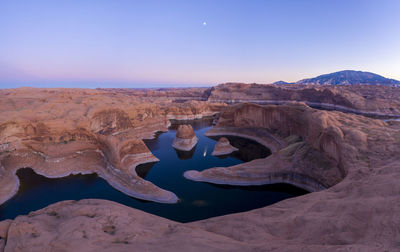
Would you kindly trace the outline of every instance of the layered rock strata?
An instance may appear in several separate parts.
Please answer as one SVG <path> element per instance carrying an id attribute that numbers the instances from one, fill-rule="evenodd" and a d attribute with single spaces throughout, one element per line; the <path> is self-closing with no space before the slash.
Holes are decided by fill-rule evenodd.
<path id="1" fill-rule="evenodd" d="M 261 84 L 227 83 L 213 87 L 209 92 L 208 101 L 213 102 L 221 102 L 232 103 L 249 102 L 261 104 L 283 104 L 289 101 L 303 102 L 310 106 L 331 110 L 336 110 L 372 116 L 383 117 L 400 117 L 400 88 L 387 86 L 363 85 L 358 85 L 354 86 L 348 85 L 329 86 L 313 85 L 299 85 L 295 84 L 285 85 Z"/>
<path id="2" fill-rule="evenodd" d="M 61 177 L 79 173 L 85 174 L 96 173 L 117 189 L 133 197 L 167 203 L 173 203 L 177 201 L 177 197 L 171 192 L 166 191 L 149 182 L 142 179 L 136 175 L 135 168 L 138 164 L 159 161 L 148 149 L 141 139 L 134 137 L 122 140 L 112 135 L 105 135 L 95 134 L 83 129 L 66 132 L 58 132 L 41 124 L 20 124 L 9 123 L 1 125 L 0 135 L 3 142 L 7 143 L 1 154 L 1 170 L 0 183 L 2 187 L 0 194 L 1 203 L 13 196 L 18 190 L 19 182 L 16 172 L 19 168 L 30 167 L 37 173 L 49 177 Z M 31 135 L 26 133 L 31 129 L 35 133 Z"/>
<path id="3" fill-rule="evenodd" d="M 400 199 L 400 186 L 398 182 L 400 167 L 398 155 L 400 151 L 400 125 L 396 122 L 387 122 L 339 112 L 318 111 L 301 104 L 292 104 L 281 106 L 246 105 L 234 106 L 223 113 L 214 133 L 224 133 L 225 129 L 232 134 L 247 135 L 261 143 L 270 143 L 272 162 L 289 172 L 302 172 L 310 177 L 319 176 L 318 183 L 326 185 L 327 189 L 279 202 L 273 205 L 246 212 L 233 214 L 185 224 L 177 223 L 112 202 L 101 200 L 63 201 L 15 219 L 0 222 L 0 244 L 5 246 L 5 251 L 43 251 L 43 245 L 49 250 L 63 250 L 68 249 L 91 251 L 110 251 L 135 249 L 153 251 L 176 251 L 177 247 L 187 250 L 198 251 L 392 251 L 398 250 Z M 245 181 L 242 175 L 233 168 L 226 168 L 227 179 L 238 178 L 237 181 Z M 276 169 L 266 161 L 255 160 L 259 168 L 266 171 Z M 249 175 L 254 173 L 242 167 L 242 173 Z M 315 166 L 307 167 L 313 160 Z M 221 179 L 223 174 L 215 172 Z"/>
<path id="4" fill-rule="evenodd" d="M 179 125 L 177 131 L 176 136 L 173 142 L 172 146 L 176 149 L 184 151 L 188 151 L 192 150 L 197 143 L 198 140 L 191 125 Z"/>
<path id="5" fill-rule="evenodd" d="M 233 152 L 238 150 L 238 149 L 232 146 L 229 141 L 226 137 L 221 137 L 216 144 L 212 153 L 211 154 L 215 156 L 226 155 L 230 154 Z"/>
<path id="6" fill-rule="evenodd" d="M 193 180 L 220 184 L 241 185 L 257 185 L 277 183 L 289 183 L 311 191 L 318 191 L 333 186 L 342 180 L 347 175 L 346 163 L 354 157 L 355 153 L 353 148 L 346 143 L 345 136 L 349 137 L 353 140 L 357 140 L 360 146 L 365 148 L 365 134 L 350 127 L 342 127 L 341 118 L 333 113 L 315 110 L 302 103 L 292 103 L 279 106 L 274 105 L 264 106 L 249 104 L 242 104 L 230 107 L 220 117 L 218 124 L 207 134 L 212 136 L 213 132 L 223 135 L 233 134 L 251 138 L 261 143 L 270 142 L 270 135 L 274 136 L 274 141 L 279 144 L 279 148 L 273 148 L 271 155 L 263 159 L 259 159 L 227 168 L 217 167 L 199 172 L 194 170 L 185 172 L 184 177 Z M 266 130 L 270 134 L 260 134 L 256 131 L 260 128 Z M 268 143 L 267 147 L 272 145 Z"/>
<path id="7" fill-rule="evenodd" d="M 20 89 L 0 90 L 0 180 L 1 187 L 0 194 L 0 203 L 4 202 L 13 196 L 18 191 L 19 181 L 16 172 L 19 168 L 30 167 L 38 173 L 47 177 L 62 177 L 71 174 L 78 174 L 97 173 L 115 188 L 131 196 L 142 199 L 165 203 L 175 203 L 178 199 L 174 193 L 164 190 L 138 176 L 134 170 L 138 164 L 159 161 L 148 149 L 141 139 L 146 138 L 152 138 L 155 131 L 168 131 L 170 117 L 177 119 L 208 116 L 219 112 L 224 105 L 193 101 L 182 103 L 175 103 L 165 97 L 155 98 L 137 97 L 121 93 L 101 90 L 69 89 L 47 89 L 21 88 Z"/>

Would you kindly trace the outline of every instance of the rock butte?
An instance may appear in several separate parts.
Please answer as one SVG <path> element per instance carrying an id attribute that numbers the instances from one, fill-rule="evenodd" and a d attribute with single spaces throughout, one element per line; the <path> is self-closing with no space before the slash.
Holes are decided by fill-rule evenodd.
<path id="1" fill-rule="evenodd" d="M 179 125 L 177 131 L 176 136 L 173 142 L 172 146 L 177 149 L 180 150 L 184 151 L 188 151 L 192 150 L 197 143 L 198 141 L 197 137 L 196 137 L 192 126 L 190 125 Z"/>
<path id="2" fill-rule="evenodd" d="M 226 137 L 221 137 L 217 143 L 216 144 L 212 153 L 212 155 L 218 156 L 221 155 L 227 155 L 233 152 L 238 150 L 238 149 L 232 146 L 229 141 Z"/>
<path id="3" fill-rule="evenodd" d="M 216 97 L 215 89 L 227 89 L 217 96 L 231 92 L 230 100 L 240 100 L 235 90 L 243 88 L 247 97 L 255 100 L 261 98 L 247 92 L 263 89 L 262 100 L 269 95 L 280 100 L 289 100 L 283 94 L 309 93 L 301 98 L 313 103 L 320 93 L 320 102 L 343 106 L 344 101 L 348 102 L 347 107 L 365 111 L 371 114 L 392 115 L 400 111 L 398 90 L 375 86 L 345 87 L 287 87 L 264 85 L 225 84 L 212 89 L 156 90 L 140 91 L 110 90 L 39 89 L 0 90 L 1 194 L 3 201 L 15 193 L 18 183 L 15 173 L 16 169 L 29 166 L 46 176 L 63 176 L 70 173 L 85 172 L 97 172 L 120 190 L 143 193 L 147 196 L 171 199 L 172 195 L 151 183 L 135 177 L 134 165 L 154 158 L 140 139 L 152 137 L 155 130 L 166 130 L 169 118 L 195 118 L 223 111 L 217 124 L 207 135 L 230 135 L 243 136 L 255 140 L 271 149 L 272 154 L 266 158 L 226 168 L 212 168 L 199 173 L 191 172 L 185 175 L 196 180 L 227 184 L 255 184 L 281 182 L 292 183 L 315 192 L 258 209 L 184 224 L 171 221 L 109 201 L 99 200 L 62 201 L 24 216 L 0 222 L 0 245 L 6 251 L 42 251 L 45 243 L 48 250 L 110 251 L 141 250 L 175 251 L 177 247 L 183 250 L 232 251 L 393 251 L 399 248 L 400 204 L 400 164 L 398 154 L 400 150 L 400 123 L 395 121 L 386 122 L 358 115 L 312 109 L 303 103 L 291 103 L 279 106 L 269 105 L 239 104 L 227 107 L 223 104 L 210 103 L 212 96 Z M 194 97 L 208 102 L 193 101 L 181 102 Z"/>

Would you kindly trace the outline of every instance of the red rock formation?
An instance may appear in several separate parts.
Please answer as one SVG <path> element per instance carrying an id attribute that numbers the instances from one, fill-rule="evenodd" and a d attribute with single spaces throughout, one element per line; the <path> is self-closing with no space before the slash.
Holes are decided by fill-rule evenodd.
<path id="1" fill-rule="evenodd" d="M 191 125 L 179 125 L 177 130 L 176 137 L 187 139 L 193 138 L 195 135 L 193 128 Z"/>
<path id="2" fill-rule="evenodd" d="M 273 153 L 266 159 L 255 160 L 234 167 L 205 170 L 198 178 L 217 179 L 213 182 L 262 183 L 280 180 L 295 183 L 320 191 L 282 201 L 270 206 L 250 211 L 184 224 L 174 222 L 111 202 L 100 200 L 64 201 L 15 219 L 0 222 L 0 248 L 5 247 L 5 251 L 43 251 L 43 245 L 49 250 L 92 250 L 112 251 L 129 249 L 175 251 L 178 246 L 183 250 L 206 251 L 256 251 L 261 250 L 282 251 L 398 251 L 400 199 L 399 169 L 400 137 L 400 124 L 396 122 L 385 122 L 351 114 L 314 110 L 302 104 L 291 104 L 280 106 L 262 106 L 246 104 L 230 107 L 222 114 L 217 126 L 209 133 L 246 136 L 268 146 Z M 36 171 L 49 177 L 62 176 L 74 173 L 97 172 L 116 188 L 143 196 L 167 199 L 171 195 L 147 181 L 136 178 L 132 168 L 137 162 L 148 161 L 151 155 L 141 141 L 141 137 L 151 137 L 154 130 L 166 130 L 168 118 L 173 116 L 196 117 L 198 112 L 204 115 L 218 112 L 213 106 L 223 107 L 202 102 L 172 103 L 166 95 L 150 99 L 106 90 L 42 89 L 0 90 L 0 195 L 3 200 L 14 193 L 18 185 L 14 170 L 23 167 L 32 167 Z M 385 88 L 364 87 L 358 95 L 355 87 L 317 89 L 322 96 L 341 96 L 356 108 L 363 108 L 381 113 L 398 110 L 397 91 Z M 108 109 L 123 110 L 122 116 L 101 119 L 91 129 L 91 121 L 98 112 Z M 291 99 L 300 99 L 302 87 L 298 92 L 289 92 Z M 126 114 L 133 127 L 126 127 Z M 246 93 L 246 87 L 239 86 L 240 93 Z M 384 105 L 384 93 L 389 97 Z M 265 91 L 262 86 L 255 85 L 261 91 Z M 296 86 L 283 88 L 296 90 Z M 261 93 L 262 100 L 268 95 Z"/>
<path id="3" fill-rule="evenodd" d="M 232 146 L 229 141 L 226 137 L 221 137 L 217 143 L 216 144 L 212 153 L 212 155 L 218 156 L 221 155 L 226 155 L 238 150 L 238 149 Z"/>
<path id="4" fill-rule="evenodd" d="M 240 102 L 251 102 L 265 104 L 281 104 L 290 101 L 297 101 L 304 102 L 312 106 L 358 113 L 374 116 L 395 116 L 400 117 L 400 102 L 398 98 L 400 95 L 400 88 L 387 86 L 364 85 L 348 86 L 326 86 L 298 85 L 294 84 L 286 85 L 242 84 L 244 83 L 226 83 L 213 87 L 209 96 L 208 101 L 233 103 Z"/>
<path id="5" fill-rule="evenodd" d="M 197 143 L 198 140 L 191 125 L 179 125 L 177 131 L 176 136 L 173 142 L 172 146 L 177 149 L 179 150 L 188 151 L 192 150 Z"/>
<path id="6" fill-rule="evenodd" d="M 221 135 L 225 135 L 224 128 L 228 129 L 227 134 L 233 131 L 244 134 L 242 129 L 249 130 L 261 128 L 274 135 L 282 145 L 279 149 L 275 150 L 272 155 L 264 159 L 258 160 L 228 168 L 216 168 L 200 172 L 194 171 L 185 172 L 185 177 L 199 181 L 204 181 L 222 184 L 249 185 L 254 185 L 284 182 L 290 183 L 312 191 L 317 191 L 331 186 L 342 180 L 347 173 L 345 161 L 354 158 L 354 150 L 344 142 L 344 135 L 337 117 L 331 116 L 329 112 L 314 110 L 301 103 L 294 103 L 280 106 L 275 105 L 263 106 L 251 104 L 241 104 L 232 106 L 222 114 L 216 127 L 222 129 Z M 263 138 L 264 134 L 258 135 L 256 130 L 257 138 Z"/>
<path id="7" fill-rule="evenodd" d="M 20 184 L 15 173 L 17 169 L 24 167 L 31 167 L 38 173 L 48 177 L 59 177 L 77 173 L 96 173 L 117 189 L 133 197 L 167 203 L 177 202 L 177 198 L 172 192 L 168 192 L 137 176 L 134 168 L 139 164 L 159 160 L 148 150 L 141 138 L 152 138 L 155 131 L 166 131 L 169 124 L 169 119 L 181 119 L 200 118 L 218 113 L 225 104 L 211 104 L 206 102 L 192 101 L 181 103 L 173 103 L 170 98 L 163 93 L 158 97 L 147 98 L 135 93 L 114 92 L 114 90 L 62 89 L 49 89 L 19 88 L 21 89 L 0 90 L 0 182 L 2 186 L 0 193 L 0 202 L 4 202 L 15 194 Z M 189 95 L 191 91 L 186 90 L 184 96 Z"/>
<path id="8" fill-rule="evenodd" d="M 187 250 L 200 251 L 256 251 L 260 250 L 283 251 L 397 251 L 400 221 L 399 182 L 400 123 L 387 122 L 339 112 L 317 111 L 301 104 L 291 104 L 282 106 L 239 105 L 228 109 L 222 116 L 214 132 L 247 135 L 262 143 L 269 142 L 273 154 L 266 159 L 254 160 L 239 168 L 225 168 L 225 176 L 232 179 L 236 169 L 256 179 L 259 174 L 248 171 L 254 167 L 263 170 L 274 169 L 275 165 L 282 169 L 297 169 L 311 177 L 319 174 L 321 181 L 331 187 L 321 191 L 282 201 L 270 206 L 246 212 L 233 214 L 185 224 L 177 223 L 112 202 L 100 200 L 64 201 L 9 221 L 0 222 L 0 236 L 5 242 L 6 251 L 19 250 L 43 251 L 43 244 L 49 244 L 53 250 L 61 250 L 67 247 L 76 250 L 124 250 L 129 249 L 175 251 L 177 247 Z M 341 175 L 340 163 L 345 176 Z"/>

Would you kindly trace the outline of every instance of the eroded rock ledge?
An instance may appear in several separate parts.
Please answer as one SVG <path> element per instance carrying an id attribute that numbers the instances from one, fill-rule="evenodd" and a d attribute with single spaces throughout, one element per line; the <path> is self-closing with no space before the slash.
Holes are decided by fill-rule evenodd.
<path id="1" fill-rule="evenodd" d="M 155 131 L 167 131 L 170 124 L 169 119 L 199 118 L 217 113 L 226 105 L 193 101 L 182 103 L 174 103 L 165 98 L 155 99 L 151 102 L 142 97 L 135 97 L 128 99 L 122 94 L 96 90 L 70 89 L 36 89 L 25 88 L 6 91 L 1 90 L 0 137 L 0 203 L 3 203 L 18 192 L 19 182 L 16 172 L 19 168 L 30 167 L 37 173 L 47 177 L 61 177 L 79 173 L 85 174 L 96 173 L 115 188 L 133 197 L 164 203 L 175 203 L 178 199 L 174 193 L 162 189 L 136 175 L 135 167 L 140 164 L 159 160 L 151 153 L 142 140 L 144 138 L 152 138 Z"/>
<path id="2" fill-rule="evenodd" d="M 15 219 L 0 222 L 0 245 L 5 245 L 5 251 L 22 250 L 43 251 L 43 244 L 48 244 L 47 248 L 54 250 L 62 250 L 66 247 L 82 251 L 109 251 L 134 249 L 154 251 L 176 251 L 177 247 L 187 250 L 200 251 L 345 251 L 397 251 L 400 221 L 398 213 L 400 209 L 399 159 L 397 155 L 400 151 L 400 124 L 390 123 L 338 112 L 316 111 L 298 103 L 279 108 L 245 105 L 238 106 L 227 111 L 237 111 L 239 117 L 223 115 L 219 125 L 215 130 L 221 130 L 225 123 L 238 126 L 229 128 L 231 133 L 235 127 L 240 134 L 252 132 L 265 132 L 276 129 L 274 133 L 284 145 L 272 152 L 287 157 L 303 157 L 300 152 L 307 143 L 318 152 L 335 149 L 324 144 L 331 132 L 337 132 L 340 136 L 332 141 L 345 149 L 337 154 L 347 175 L 338 183 L 325 190 L 282 201 L 270 206 L 242 213 L 233 214 L 185 224 L 177 223 L 109 201 L 99 200 L 63 201 Z M 252 120 L 259 117 L 241 118 L 247 109 L 271 116 L 258 120 Z M 307 142 L 318 130 L 322 131 L 322 135 L 317 135 L 315 143 Z M 263 129 L 251 130 L 253 125 L 264 125 Z M 274 142 L 269 137 L 267 142 L 273 142 L 275 146 L 279 146 L 278 142 Z M 340 131 L 328 130 L 329 127 L 337 127 Z M 293 127 L 296 122 L 303 127 Z M 327 151 L 326 155 L 336 153 Z"/>
<path id="3" fill-rule="evenodd" d="M 335 86 L 327 85 L 302 85 L 292 84 L 284 85 L 262 84 L 227 83 L 214 86 L 209 93 L 208 101 L 213 102 L 240 103 L 248 102 L 262 104 L 283 104 L 292 101 L 303 102 L 313 107 L 360 114 L 376 117 L 400 117 L 400 102 L 397 97 L 400 97 L 400 88 L 387 86 L 365 85 L 339 85 Z"/>
<path id="4" fill-rule="evenodd" d="M 5 247 L 4 251 L 43 251 L 43 245 L 49 250 L 106 251 L 140 250 L 159 251 L 176 251 L 177 246 L 183 250 L 202 251 L 391 251 L 397 251 L 399 246 L 400 206 L 400 166 L 399 162 L 400 144 L 400 124 L 396 122 L 387 122 L 339 112 L 317 111 L 302 105 L 286 105 L 281 108 L 243 105 L 235 108 L 238 116 L 230 115 L 220 121 L 220 125 L 212 130 L 223 132 L 223 128 L 235 134 L 246 134 L 262 142 L 272 143 L 269 149 L 283 157 L 304 157 L 301 153 L 305 145 L 329 157 L 334 153 L 334 143 L 341 147 L 333 164 L 342 164 L 345 178 L 325 190 L 282 201 L 270 206 L 250 211 L 184 224 L 177 223 L 112 202 L 101 200 L 63 201 L 15 219 L 0 222 L 0 248 Z M 81 100 L 72 95 L 71 104 L 65 105 L 65 98 L 59 99 L 63 103 L 38 101 L 41 99 L 58 99 L 60 93 L 45 94 L 33 101 L 31 92 L 23 99 L 10 99 L 5 95 L 0 96 L 2 103 L 0 116 L 3 123 L 19 118 L 29 122 L 33 116 L 39 117 L 52 132 L 58 126 L 69 132 L 81 125 L 88 130 L 90 116 L 81 123 L 75 118 L 85 118 L 84 113 L 91 114 L 93 103 L 114 106 L 121 97 L 117 94 L 102 95 L 101 99 L 92 93 Z M 1 133 L 2 140 L 0 148 L 2 155 L 13 154 L 15 145 L 29 139 L 35 140 L 36 134 L 22 135 L 13 127 L 7 134 Z M 153 117 L 150 112 L 145 112 L 146 105 L 138 112 L 126 104 L 124 108 L 133 122 L 134 128 L 141 136 L 152 137 L 145 125 L 153 125 L 149 119 L 132 119 L 137 118 Z M 270 116 L 266 117 L 246 117 L 243 112 L 247 110 Z M 132 129 L 114 133 L 116 137 L 125 137 Z M 86 111 L 74 102 L 89 103 Z M 3 166 L 0 170 L 2 175 L 8 173 L 8 166 Z M 34 132 L 41 132 L 44 128 L 35 124 Z M 270 132 L 267 139 L 257 133 Z M 26 106 L 28 111 L 20 110 L 17 117 L 15 111 Z M 330 142 L 328 136 L 339 136 Z M 59 120 L 67 115 L 70 120 Z M 332 170 L 339 170 L 338 165 Z M 258 125 L 264 128 L 253 128 Z M 25 105 L 32 101 L 31 106 Z"/>
<path id="5" fill-rule="evenodd" d="M 30 167 L 37 173 L 47 177 L 62 177 L 79 173 L 85 174 L 96 173 L 117 189 L 131 196 L 142 199 L 166 203 L 173 203 L 177 201 L 177 197 L 171 192 L 166 191 L 143 179 L 136 175 L 135 168 L 138 164 L 159 161 L 148 149 L 141 139 L 134 138 L 123 140 L 111 135 L 104 135 L 94 134 L 83 129 L 70 132 L 60 135 L 47 128 L 44 132 L 34 135 L 26 135 L 25 130 L 31 128 L 35 129 L 46 126 L 15 124 L 3 125 L 2 136 L 10 140 L 14 137 L 20 139 L 8 142 L 8 148 L 1 153 L 1 173 L 0 182 L 2 186 L 0 193 L 1 204 L 12 197 L 18 190 L 19 182 L 16 172 L 19 168 Z M 49 141 L 50 138 L 64 139 L 60 141 Z"/>
<path id="6" fill-rule="evenodd" d="M 361 148 L 366 148 L 366 135 L 362 132 L 342 125 L 337 114 L 312 109 L 303 103 L 291 103 L 279 106 L 274 105 L 264 106 L 249 104 L 242 104 L 230 107 L 221 115 L 218 124 L 206 134 L 211 135 L 237 135 L 254 139 L 268 147 L 272 147 L 272 154 L 266 158 L 257 160 L 225 168 L 218 167 L 205 170 L 201 172 L 195 171 L 188 171 L 183 175 L 188 179 L 219 184 L 242 185 L 256 185 L 278 183 L 289 183 L 310 191 L 318 191 L 333 186 L 342 180 L 348 173 L 347 162 L 357 155 L 356 149 L 347 143 L 345 137 L 356 140 Z M 269 134 L 260 134 L 260 129 L 266 130 Z"/>

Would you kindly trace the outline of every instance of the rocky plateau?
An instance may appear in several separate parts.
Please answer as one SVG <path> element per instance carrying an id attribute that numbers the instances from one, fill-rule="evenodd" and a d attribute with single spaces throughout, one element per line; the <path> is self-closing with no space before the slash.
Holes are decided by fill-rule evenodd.
<path id="1" fill-rule="evenodd" d="M 365 116 L 395 117 L 400 115 L 400 89 L 395 87 L 366 85 L 360 86 L 323 86 L 246 84 L 232 83 L 209 88 L 136 90 L 118 89 L 45 89 L 25 88 L 0 90 L 0 203 L 9 199 L 18 191 L 19 181 L 15 171 L 27 166 L 47 177 L 60 177 L 78 173 L 96 173 L 117 189 L 133 197 L 165 203 L 175 203 L 178 199 L 175 194 L 137 176 L 135 168 L 138 164 L 157 161 L 141 139 L 153 138 L 154 131 L 167 131 L 171 119 L 185 120 L 219 115 L 218 123 L 206 134 L 210 136 L 232 135 L 250 138 L 269 148 L 273 154 L 267 157 L 225 168 L 217 167 L 201 171 L 187 171 L 184 177 L 201 182 L 234 185 L 255 185 L 285 182 L 313 192 L 302 196 L 285 200 L 263 208 L 184 224 L 175 222 L 109 201 L 94 199 L 75 201 L 63 201 L 14 219 L 0 222 L 0 250 L 7 251 L 126 251 L 132 250 L 151 251 L 248 251 L 395 251 L 400 249 L 400 183 L 400 122 L 386 121 Z M 178 135 L 193 138 L 188 129 Z M 309 106 L 333 110 L 319 110 Z"/>

